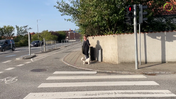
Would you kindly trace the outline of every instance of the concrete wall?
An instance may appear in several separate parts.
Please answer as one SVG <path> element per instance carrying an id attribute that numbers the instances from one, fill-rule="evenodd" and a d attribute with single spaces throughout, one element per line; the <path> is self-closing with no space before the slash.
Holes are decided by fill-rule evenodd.
<path id="1" fill-rule="evenodd" d="M 88 38 L 91 45 L 93 47 L 97 50 L 95 50 L 97 54 L 99 48 L 100 49 L 101 47 L 102 51 L 102 61 L 107 62 L 108 62 L 116 64 L 118 63 L 118 57 L 117 48 L 118 50 L 117 41 L 117 35 L 113 36 L 109 35 L 105 36 L 100 36 L 90 37 Z M 94 55 L 97 56 L 97 55 L 98 54 Z"/>
<path id="2" fill-rule="evenodd" d="M 141 60 L 146 63 L 149 62 L 176 62 L 176 31 L 171 31 L 173 32 L 167 32 L 149 33 L 141 33 Z M 119 63 L 134 62 L 135 60 L 135 55 L 134 34 L 123 34 L 119 35 L 112 35 L 89 37 L 90 43 L 94 48 L 98 41 L 100 42 L 99 44 L 103 50 L 103 61 L 106 62 L 114 63 L 118 64 Z M 139 33 L 138 36 L 138 59 L 140 55 L 139 56 L 140 51 L 139 44 Z"/>

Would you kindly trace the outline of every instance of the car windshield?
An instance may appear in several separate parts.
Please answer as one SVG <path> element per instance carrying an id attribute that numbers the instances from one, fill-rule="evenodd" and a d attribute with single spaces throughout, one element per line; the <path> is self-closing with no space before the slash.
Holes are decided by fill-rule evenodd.
<path id="1" fill-rule="evenodd" d="M 4 44 L 4 41 L 0 40 L 0 45 Z"/>

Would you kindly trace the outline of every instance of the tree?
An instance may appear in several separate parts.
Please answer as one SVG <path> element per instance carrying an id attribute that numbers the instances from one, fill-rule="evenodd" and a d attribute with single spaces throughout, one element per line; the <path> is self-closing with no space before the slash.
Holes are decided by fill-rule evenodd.
<path id="1" fill-rule="evenodd" d="M 35 34 L 31 35 L 31 40 L 33 41 L 38 40 L 38 34 Z M 40 39 L 41 41 L 43 40 L 41 39 Z"/>
<path id="2" fill-rule="evenodd" d="M 63 41 L 66 37 L 66 33 L 63 31 L 57 31 L 55 32 L 59 34 L 58 39 L 58 40 L 60 43 L 62 39 Z"/>
<path id="3" fill-rule="evenodd" d="M 9 38 L 15 35 L 13 34 L 15 33 L 13 33 L 15 29 L 13 26 L 7 25 L 9 26 L 2 26 L 4 27 L 0 29 L 1 30 L 1 34 L 4 36 L 8 37 Z"/>
<path id="4" fill-rule="evenodd" d="M 2 37 L 3 37 L 5 33 L 4 34 L 4 29 L 0 27 L 0 39 L 2 39 Z"/>
<path id="5" fill-rule="evenodd" d="M 62 0 L 62 1 L 56 3 L 58 4 L 53 7 L 56 7 L 62 14 L 63 15 L 67 15 L 72 17 L 72 19 L 68 19 L 68 21 L 71 21 L 76 23 L 79 27 L 81 31 L 81 34 L 96 35 L 110 34 L 131 32 L 133 31 L 133 27 L 128 25 L 124 22 L 125 18 L 125 7 L 129 5 L 138 4 L 148 5 L 148 10 L 147 8 L 148 16 L 148 22 L 143 24 L 143 30 L 147 31 L 152 29 L 154 31 L 160 31 L 162 27 L 163 26 L 170 27 L 171 29 L 175 29 L 175 25 L 170 23 L 169 24 L 169 19 L 168 21 L 164 23 L 160 21 L 156 21 L 156 18 L 166 18 L 162 16 L 162 11 L 160 11 L 161 7 L 165 4 L 167 0 L 132 0 L 134 1 L 129 0 L 123 1 L 125 0 L 71 0 L 70 4 L 67 3 Z M 159 23 L 163 25 L 157 25 L 156 26 L 156 22 L 157 24 Z M 174 18 L 170 18 L 171 20 Z"/>
<path id="6" fill-rule="evenodd" d="M 47 31 L 49 30 L 44 30 L 43 32 L 42 30 L 41 36 L 43 39 L 44 37 L 46 41 L 53 40 L 57 40 L 57 36 L 53 35 L 49 32 Z"/>
<path id="7" fill-rule="evenodd" d="M 17 35 L 17 36 L 22 35 L 26 35 L 30 29 L 33 29 L 30 27 L 27 26 L 29 25 L 22 26 L 20 27 L 16 25 Z"/>

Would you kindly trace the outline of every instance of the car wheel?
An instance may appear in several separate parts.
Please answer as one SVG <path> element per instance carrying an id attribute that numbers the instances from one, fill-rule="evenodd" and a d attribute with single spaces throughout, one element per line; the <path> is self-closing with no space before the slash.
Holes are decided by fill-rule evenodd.
<path id="1" fill-rule="evenodd" d="M 6 51 L 5 50 L 4 47 L 1 51 L 2 52 Z"/>

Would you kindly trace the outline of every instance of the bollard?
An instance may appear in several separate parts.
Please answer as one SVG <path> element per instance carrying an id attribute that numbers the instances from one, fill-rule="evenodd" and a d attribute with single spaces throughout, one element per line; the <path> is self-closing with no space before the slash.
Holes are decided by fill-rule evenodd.
<path id="1" fill-rule="evenodd" d="M 102 62 L 102 53 L 100 48 L 98 51 L 98 61 L 101 62 Z"/>

